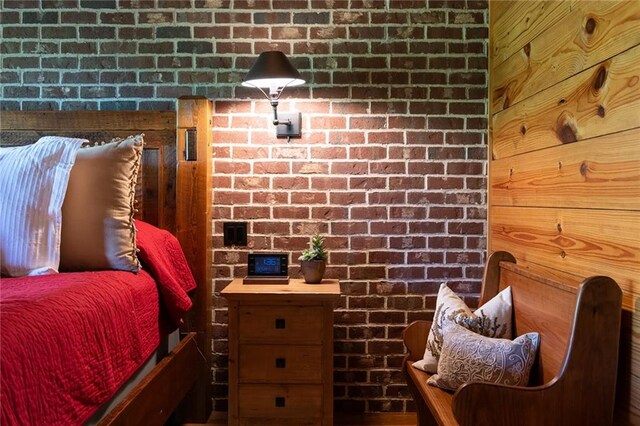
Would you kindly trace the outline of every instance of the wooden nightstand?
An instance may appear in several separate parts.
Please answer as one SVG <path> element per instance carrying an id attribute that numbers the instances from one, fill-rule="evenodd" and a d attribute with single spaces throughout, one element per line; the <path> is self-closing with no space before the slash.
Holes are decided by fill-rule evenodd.
<path id="1" fill-rule="evenodd" d="M 288 285 L 243 285 L 241 280 L 235 280 L 222 291 L 222 296 L 229 300 L 229 425 L 333 425 L 333 305 L 340 295 L 339 280 L 323 280 L 322 284 L 305 284 L 303 280 L 292 279 Z"/>

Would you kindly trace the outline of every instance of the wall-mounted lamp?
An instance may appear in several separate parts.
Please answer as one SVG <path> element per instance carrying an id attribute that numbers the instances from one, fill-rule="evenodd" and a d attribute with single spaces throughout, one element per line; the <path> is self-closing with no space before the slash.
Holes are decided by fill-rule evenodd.
<path id="1" fill-rule="evenodd" d="M 246 76 L 241 86 L 257 88 L 270 100 L 274 115 L 273 119 L 273 123 L 277 128 L 277 138 L 297 138 L 301 137 L 301 113 L 281 113 L 279 117 L 277 110 L 278 102 L 284 88 L 291 86 L 297 86 L 305 83 L 298 72 L 289 61 L 283 52 L 277 51 L 270 51 L 261 53 L 255 63 Z M 264 89 L 269 89 L 267 93 Z"/>

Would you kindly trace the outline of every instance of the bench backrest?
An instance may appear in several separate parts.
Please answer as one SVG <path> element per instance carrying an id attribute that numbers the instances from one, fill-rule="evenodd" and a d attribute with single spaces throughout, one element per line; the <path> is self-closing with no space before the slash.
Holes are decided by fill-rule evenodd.
<path id="1" fill-rule="evenodd" d="M 514 319 L 514 337 L 530 332 L 538 332 L 541 336 L 538 359 L 532 370 L 530 384 L 537 385 L 547 383 L 560 374 L 571 336 L 577 293 L 576 289 L 534 274 L 511 262 L 500 262 L 500 277 L 499 290 L 511 286 L 512 290 Z"/>
<path id="2" fill-rule="evenodd" d="M 565 277 L 553 277 L 548 272 L 543 276 L 516 264 L 514 259 L 507 253 L 491 257 L 485 272 L 485 281 L 481 298 L 482 304 L 506 287 L 511 286 L 514 310 L 514 337 L 530 332 L 537 332 L 541 335 L 539 354 L 535 365 L 532 370 L 530 384 L 537 385 L 547 383 L 560 374 L 570 341 L 577 297 L 577 287 L 580 283 L 573 280 L 572 285 L 567 285 Z"/>

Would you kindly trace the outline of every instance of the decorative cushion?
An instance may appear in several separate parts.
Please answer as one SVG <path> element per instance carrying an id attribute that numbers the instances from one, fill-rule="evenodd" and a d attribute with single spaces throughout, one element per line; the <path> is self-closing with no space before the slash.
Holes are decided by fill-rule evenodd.
<path id="1" fill-rule="evenodd" d="M 134 214 L 135 190 L 143 146 L 143 135 L 138 135 L 100 145 L 80 149 L 69 179 L 69 185 L 62 209 L 62 235 L 60 269 L 66 271 L 115 269 L 136 272 L 140 269 L 136 253 Z"/>
<path id="2" fill-rule="evenodd" d="M 535 359 L 539 344 L 540 338 L 538 333 L 529 333 L 521 335 L 512 341 L 507 339 L 496 339 L 483 336 L 468 330 L 458 324 L 451 324 L 447 326 L 438 367 L 437 373 L 429 378 L 427 383 L 445 389 L 454 391 L 465 383 L 476 382 L 486 382 L 517 386 L 526 386 L 529 380 L 530 372 Z"/>
<path id="3" fill-rule="evenodd" d="M 423 359 L 414 363 L 413 366 L 429 373 L 436 373 L 439 357 L 443 342 L 444 328 L 449 323 L 456 323 L 482 335 L 495 338 L 512 338 L 512 299 L 510 286 L 505 289 L 474 312 L 469 309 L 462 299 L 455 294 L 444 282 L 440 287 L 436 302 L 436 308 Z"/>
<path id="4" fill-rule="evenodd" d="M 67 187 L 70 172 L 79 148 L 87 140 L 57 137 L 43 137 L 34 144 L 26 146 L 7 148 L 0 148 L 0 268 L 2 275 L 15 276 L 48 274 L 57 272 L 60 258 L 61 209 Z"/>

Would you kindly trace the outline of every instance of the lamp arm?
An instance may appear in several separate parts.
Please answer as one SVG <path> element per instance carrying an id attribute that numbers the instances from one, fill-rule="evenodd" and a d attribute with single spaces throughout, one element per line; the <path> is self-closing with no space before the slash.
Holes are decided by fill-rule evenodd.
<path id="1" fill-rule="evenodd" d="M 291 127 L 291 120 L 287 119 L 286 121 L 281 121 L 278 119 L 277 108 L 279 100 L 280 94 L 283 92 L 272 88 L 270 91 L 270 101 L 273 111 L 273 124 L 276 126 L 283 124 Z"/>

